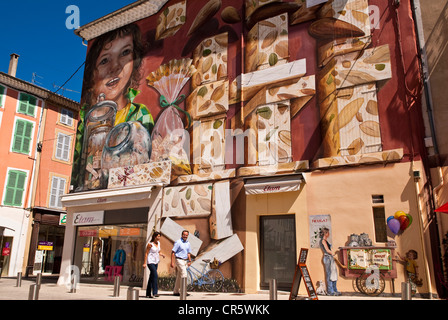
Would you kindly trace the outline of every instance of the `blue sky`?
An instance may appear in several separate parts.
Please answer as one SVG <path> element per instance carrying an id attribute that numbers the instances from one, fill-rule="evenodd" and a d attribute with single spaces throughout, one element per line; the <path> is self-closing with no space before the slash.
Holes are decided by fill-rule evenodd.
<path id="1" fill-rule="evenodd" d="M 16 53 L 20 55 L 16 77 L 32 83 L 34 74 L 34 83 L 51 91 L 59 90 L 56 86 L 62 86 L 84 62 L 87 48 L 82 43 L 82 39 L 74 34 L 74 30 L 67 29 L 66 22 L 70 15 L 66 13 L 67 6 L 74 5 L 78 7 L 80 14 L 79 18 L 81 26 L 136 1 L 134 0 L 21 0 L 17 1 L 2 1 L 1 8 L 0 29 L 2 33 L 0 45 L 0 71 L 8 73 L 10 54 Z M 57 93 L 79 102 L 84 68 L 81 68 L 77 74 L 65 85 L 66 91 L 61 90 Z"/>

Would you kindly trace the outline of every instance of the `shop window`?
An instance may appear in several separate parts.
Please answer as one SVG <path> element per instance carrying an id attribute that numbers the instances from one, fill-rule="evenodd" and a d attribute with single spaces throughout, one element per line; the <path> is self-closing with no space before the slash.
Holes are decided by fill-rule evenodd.
<path id="1" fill-rule="evenodd" d="M 17 119 L 15 124 L 15 128 L 14 133 L 12 144 L 12 151 L 24 154 L 30 154 L 30 150 L 34 126 L 34 123 L 32 122 L 21 119 Z"/>
<path id="2" fill-rule="evenodd" d="M 75 263 L 81 271 L 81 280 L 89 282 L 114 283 L 114 275 L 119 275 L 123 283 L 131 285 L 142 285 L 144 268 L 142 268 L 145 252 L 147 228 L 147 224 L 121 224 L 117 225 L 109 225 L 78 227 L 75 250 Z"/>
<path id="3" fill-rule="evenodd" d="M 9 170 L 7 178 L 7 181 L 5 195 L 3 200 L 3 204 L 9 206 L 15 206 L 19 207 L 22 206 L 24 193 L 25 189 L 25 184 L 27 176 L 26 172 L 18 170 Z"/>
<path id="4" fill-rule="evenodd" d="M 385 209 L 384 207 L 373 207 L 374 222 L 375 232 L 375 241 L 378 242 L 387 242 L 387 230 L 386 226 Z"/>

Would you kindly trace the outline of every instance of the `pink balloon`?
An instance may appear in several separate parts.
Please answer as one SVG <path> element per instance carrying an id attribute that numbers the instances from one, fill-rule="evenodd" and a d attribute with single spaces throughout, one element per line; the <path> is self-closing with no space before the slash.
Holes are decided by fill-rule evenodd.
<path id="1" fill-rule="evenodd" d="M 401 224 L 400 226 L 400 221 L 396 220 L 398 219 L 393 218 L 388 221 L 387 224 L 389 228 L 394 234 L 398 234 L 398 233 L 400 230 Z"/>

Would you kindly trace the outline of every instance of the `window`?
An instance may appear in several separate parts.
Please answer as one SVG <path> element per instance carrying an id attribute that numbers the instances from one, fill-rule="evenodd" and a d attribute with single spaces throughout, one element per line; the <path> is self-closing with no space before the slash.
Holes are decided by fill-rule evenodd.
<path id="1" fill-rule="evenodd" d="M 30 150 L 32 138 L 34 123 L 21 119 L 17 119 L 15 125 L 15 130 L 12 143 L 12 151 L 25 154 L 30 154 Z"/>
<path id="2" fill-rule="evenodd" d="M 13 206 L 22 206 L 24 192 L 25 190 L 25 185 L 27 174 L 26 172 L 18 170 L 10 170 L 8 173 L 6 189 L 4 198 L 3 203 L 4 205 Z"/>
<path id="3" fill-rule="evenodd" d="M 56 159 L 64 161 L 69 161 L 70 153 L 71 136 L 62 133 L 58 133 L 57 136 L 57 140 L 56 151 L 55 155 Z"/>
<path id="4" fill-rule="evenodd" d="M 66 185 L 66 179 L 64 178 L 53 176 L 51 180 L 51 187 L 50 194 L 49 207 L 54 208 L 63 208 L 62 203 L 60 197 L 60 196 L 64 194 Z"/>
<path id="5" fill-rule="evenodd" d="M 22 93 L 20 93 L 19 97 L 19 101 L 18 112 L 24 114 L 34 117 L 37 104 L 37 98 L 28 94 Z"/>
<path id="6" fill-rule="evenodd" d="M 372 195 L 372 202 L 373 204 L 377 204 L 384 203 L 384 196 L 382 195 Z"/>
<path id="7" fill-rule="evenodd" d="M 3 108 L 4 107 L 4 103 L 5 97 L 6 89 L 5 87 L 0 85 L 0 108 Z"/>
<path id="8" fill-rule="evenodd" d="M 375 241 L 378 242 L 387 242 L 387 232 L 385 214 L 385 208 L 383 207 L 373 207 L 374 222 L 375 232 Z"/>
<path id="9" fill-rule="evenodd" d="M 74 114 L 72 111 L 62 108 L 61 110 L 60 121 L 61 123 L 70 127 L 74 126 L 73 125 L 73 120 Z"/>

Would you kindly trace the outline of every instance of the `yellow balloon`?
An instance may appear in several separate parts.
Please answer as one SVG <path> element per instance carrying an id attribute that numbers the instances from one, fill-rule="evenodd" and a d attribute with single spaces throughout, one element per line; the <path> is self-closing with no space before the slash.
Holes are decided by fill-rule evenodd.
<path id="1" fill-rule="evenodd" d="M 398 211 L 394 214 L 394 218 L 397 219 L 401 216 L 406 215 L 406 213 L 402 211 Z"/>

